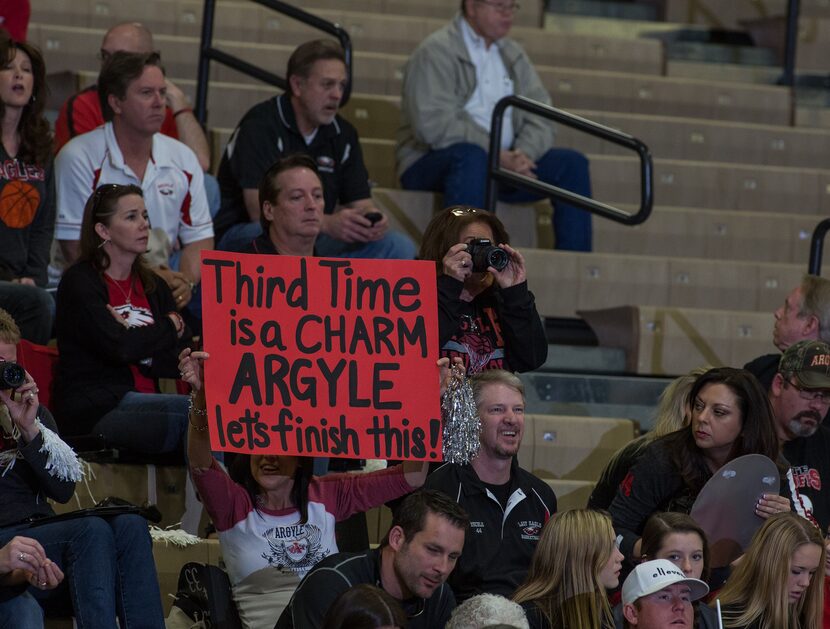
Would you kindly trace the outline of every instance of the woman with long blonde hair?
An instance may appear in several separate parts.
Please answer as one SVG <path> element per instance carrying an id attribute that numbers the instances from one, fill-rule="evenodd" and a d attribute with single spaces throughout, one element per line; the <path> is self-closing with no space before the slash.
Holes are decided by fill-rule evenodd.
<path id="1" fill-rule="evenodd" d="M 513 600 L 521 604 L 526 611 L 531 629 L 602 629 L 615 626 L 605 590 L 618 587 L 623 556 L 618 549 L 610 517 L 603 513 L 586 509 L 576 509 L 559 513 L 546 524 L 533 557 L 527 578 L 515 593 Z"/>
<path id="2" fill-rule="evenodd" d="M 722 608 L 723 626 L 728 629 L 820 629 L 822 625 L 823 603 L 823 580 L 813 576 L 824 569 L 825 551 L 822 533 L 809 521 L 797 515 L 787 512 L 770 517 L 756 533 L 747 552 L 735 569 L 718 597 Z"/>

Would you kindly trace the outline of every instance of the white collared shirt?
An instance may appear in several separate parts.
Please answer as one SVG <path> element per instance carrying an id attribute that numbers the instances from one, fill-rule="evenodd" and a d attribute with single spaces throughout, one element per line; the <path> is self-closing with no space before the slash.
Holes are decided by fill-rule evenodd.
<path id="1" fill-rule="evenodd" d="M 142 188 L 152 228 L 163 228 L 172 244 L 180 240 L 183 245 L 213 236 L 212 222 L 207 204 L 202 170 L 194 153 L 183 143 L 158 133 L 153 136 L 152 158 L 148 161 L 142 182 L 125 162 L 112 128 L 112 123 L 108 122 L 92 131 L 78 136 L 65 145 L 56 158 L 57 213 L 55 237 L 60 240 L 79 240 L 84 206 L 91 193 L 103 183 L 134 184 Z"/>
<path id="2" fill-rule="evenodd" d="M 471 97 L 463 107 L 477 124 L 486 130 L 490 129 L 493 110 L 497 102 L 502 98 L 514 94 L 514 85 L 503 62 L 497 42 L 487 48 L 484 38 L 477 35 L 465 18 L 461 18 L 461 27 L 463 40 L 476 71 L 476 87 Z M 512 108 L 508 108 L 503 119 L 501 147 L 504 151 L 512 146 L 514 136 L 511 112 Z"/>

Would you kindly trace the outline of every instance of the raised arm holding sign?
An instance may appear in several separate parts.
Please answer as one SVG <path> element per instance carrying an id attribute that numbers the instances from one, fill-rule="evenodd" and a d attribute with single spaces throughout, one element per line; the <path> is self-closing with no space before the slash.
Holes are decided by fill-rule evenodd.
<path id="1" fill-rule="evenodd" d="M 188 449 L 193 479 L 217 528 L 240 613 L 247 626 L 264 627 L 277 616 L 301 578 L 317 561 L 337 551 L 333 523 L 402 495 L 423 484 L 428 460 L 440 460 L 441 430 L 434 271 L 428 262 L 388 263 L 381 269 L 372 261 L 213 253 L 203 256 L 206 352 L 182 351 L 178 368 L 193 390 Z M 311 476 L 311 457 L 318 456 L 409 459 L 404 465 L 368 474 L 331 474 L 321 478 Z M 210 456 L 211 449 L 241 452 L 227 474 Z"/>

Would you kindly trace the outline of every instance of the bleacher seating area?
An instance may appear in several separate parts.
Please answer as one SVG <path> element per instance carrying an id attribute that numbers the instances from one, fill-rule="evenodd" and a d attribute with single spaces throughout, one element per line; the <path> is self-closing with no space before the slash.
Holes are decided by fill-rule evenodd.
<path id="1" fill-rule="evenodd" d="M 600 348 L 554 346 L 545 369 L 525 376 L 529 406 L 520 463 L 548 480 L 559 497 L 560 508 L 583 506 L 609 455 L 649 425 L 651 409 L 667 378 L 705 363 L 738 366 L 771 350 L 772 312 L 806 271 L 811 230 L 830 210 L 830 111 L 820 94 L 774 84 L 781 72 L 771 48 L 752 63 L 741 63 L 741 50 L 718 56 L 719 49 L 677 45 L 671 34 L 682 29 L 701 33 L 711 26 L 738 29 L 785 11 L 787 2 L 665 0 L 661 3 L 550 2 L 553 8 L 568 4 L 567 12 L 545 12 L 539 0 L 526 0 L 519 11 L 512 35 L 525 46 L 556 106 L 636 136 L 649 145 L 655 162 L 655 208 L 647 223 L 633 228 L 594 218 L 594 253 L 551 251 L 550 208 L 543 204 L 499 207 L 499 214 L 527 259 L 530 286 L 543 317 L 586 320 L 593 326 Z M 457 8 L 456 0 L 296 0 L 292 3 L 346 27 L 354 41 L 353 97 L 342 113 L 359 129 L 376 203 L 388 213 L 395 227 L 418 239 L 441 201 L 435 194 L 401 191 L 395 175 L 394 139 L 399 117 L 402 66 L 417 43 L 448 20 Z M 137 19 L 152 29 L 169 76 L 194 98 L 202 9 L 201 0 L 39 0 L 33 4 L 30 40 L 44 52 L 49 73 L 74 72 L 80 86 L 94 82 L 99 64 L 96 54 L 103 32 L 113 23 Z M 251 2 L 218 0 L 214 44 L 279 74 L 295 45 L 316 36 L 310 29 Z M 167 525 L 177 522 L 184 511 L 183 469 L 158 472 L 150 466 L 98 466 L 88 486 L 98 500 L 121 486 L 132 501 L 145 502 L 155 493 Z M 638 201 L 639 179 L 636 160 L 612 145 L 564 128 L 558 131 L 558 144 L 588 153 L 595 197 L 633 210 Z M 247 109 L 276 90 L 214 63 L 211 72 L 208 122 L 215 168 L 230 132 Z M 830 41 L 830 10 L 825 0 L 802 0 L 797 73 L 827 73 L 826 47 Z M 216 541 L 206 541 L 195 550 L 157 554 L 165 609 L 180 565 L 196 557 L 218 562 Z M 389 525 L 388 510 L 369 516 L 370 539 L 375 543 Z M 642 19 L 624 19 L 627 5 L 664 8 Z M 592 16 L 578 15 L 578 5 L 617 7 Z M 781 33 L 781 24 L 767 19 L 766 28 Z M 88 489 L 78 485 L 82 502 Z"/>

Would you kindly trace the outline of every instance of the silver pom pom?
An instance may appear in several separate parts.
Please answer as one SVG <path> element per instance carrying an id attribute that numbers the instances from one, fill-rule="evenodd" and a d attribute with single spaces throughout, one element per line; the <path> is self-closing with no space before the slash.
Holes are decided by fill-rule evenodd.
<path id="1" fill-rule="evenodd" d="M 456 365 L 452 366 L 452 377 L 442 398 L 443 440 L 443 455 L 444 461 L 457 464 L 466 464 L 477 454 L 480 446 L 480 422 L 471 386 L 464 374 L 463 366 Z"/>

